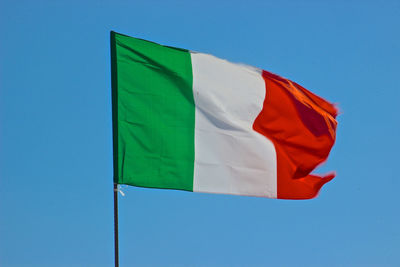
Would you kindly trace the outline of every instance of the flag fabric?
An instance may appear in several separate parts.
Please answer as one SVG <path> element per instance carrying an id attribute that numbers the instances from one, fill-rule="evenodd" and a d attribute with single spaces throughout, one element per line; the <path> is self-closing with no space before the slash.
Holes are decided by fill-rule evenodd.
<path id="1" fill-rule="evenodd" d="M 112 100 L 114 159 L 114 183 L 144 187 L 172 189 L 201 192 L 243 195 L 285 199 L 307 199 L 315 197 L 323 185 L 335 177 L 333 173 L 323 176 L 310 174 L 317 166 L 325 161 L 335 141 L 337 108 L 294 82 L 264 70 L 241 64 L 236 64 L 207 54 L 166 46 L 116 33 L 111 31 Z"/>

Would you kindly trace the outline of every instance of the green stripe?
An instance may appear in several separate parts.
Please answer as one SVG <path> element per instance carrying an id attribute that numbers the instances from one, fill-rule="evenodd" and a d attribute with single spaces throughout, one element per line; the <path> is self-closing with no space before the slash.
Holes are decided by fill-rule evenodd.
<path id="1" fill-rule="evenodd" d="M 111 32 L 113 108 L 114 162 L 114 181 L 118 183 L 144 187 L 177 189 L 193 191 L 194 152 L 194 122 L 195 112 L 192 85 L 192 70 L 190 54 L 187 50 L 169 47 Z"/>

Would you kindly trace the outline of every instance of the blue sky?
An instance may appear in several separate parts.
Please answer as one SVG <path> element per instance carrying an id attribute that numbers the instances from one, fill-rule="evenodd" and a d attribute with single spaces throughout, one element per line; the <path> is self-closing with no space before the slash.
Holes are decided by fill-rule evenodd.
<path id="1" fill-rule="evenodd" d="M 336 144 L 328 161 L 319 171 L 337 170 L 337 177 L 323 188 L 318 198 L 304 201 L 293 201 L 124 187 L 125 197 L 120 196 L 120 266 L 400 266 L 400 215 L 398 193 L 400 184 L 397 170 L 400 145 L 399 93 L 400 47 L 400 3 L 396 1 L 278 1 L 160 1 L 17 1 L 1 0 L 0 8 L 0 266 L 113 266 L 112 132 L 111 121 L 109 36 L 110 30 L 172 46 L 210 53 L 229 60 L 257 66 L 291 79 L 329 100 L 338 103 L 341 111 Z"/>

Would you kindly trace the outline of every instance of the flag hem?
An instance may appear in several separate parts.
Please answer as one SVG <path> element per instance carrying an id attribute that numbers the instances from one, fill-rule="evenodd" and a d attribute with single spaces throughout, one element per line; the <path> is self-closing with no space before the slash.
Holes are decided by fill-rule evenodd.
<path id="1" fill-rule="evenodd" d="M 114 183 L 118 183 L 118 179 L 119 175 L 118 170 L 118 95 L 117 91 L 118 87 L 117 66 L 116 53 L 116 47 L 115 32 L 110 30 L 110 37 L 111 71 L 111 84 L 112 106 L 112 124 L 113 146 L 113 179 Z"/>

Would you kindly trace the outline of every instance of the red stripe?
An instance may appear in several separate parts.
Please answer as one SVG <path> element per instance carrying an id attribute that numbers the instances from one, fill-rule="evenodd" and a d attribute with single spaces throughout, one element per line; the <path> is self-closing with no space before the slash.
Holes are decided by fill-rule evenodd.
<path id="1" fill-rule="evenodd" d="M 261 113 L 257 117 L 253 125 L 253 129 L 268 138 L 274 143 L 277 154 L 277 197 L 283 199 L 307 199 L 315 197 L 323 185 L 333 179 L 335 175 L 331 174 L 322 177 L 310 174 L 317 166 L 326 160 L 335 141 L 337 123 L 335 119 L 337 112 L 335 106 L 295 83 L 263 70 L 262 75 L 266 84 L 266 95 Z"/>

